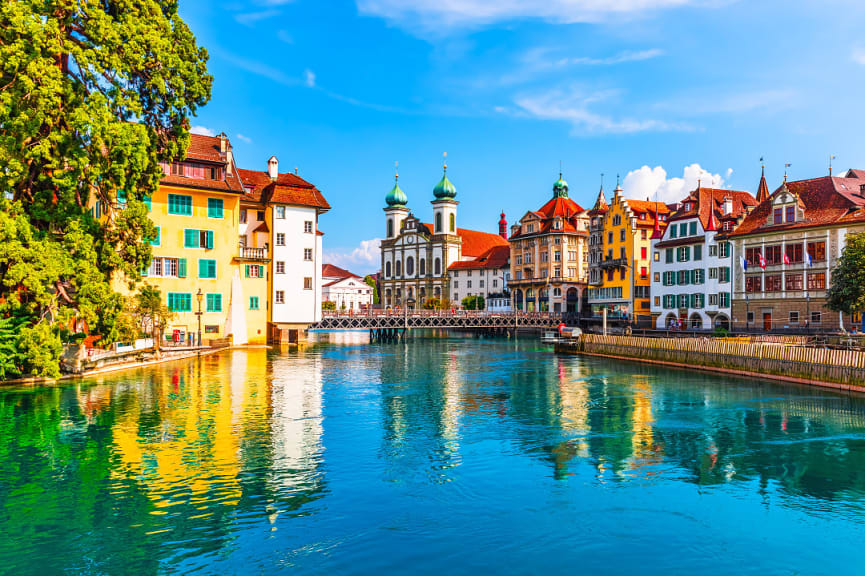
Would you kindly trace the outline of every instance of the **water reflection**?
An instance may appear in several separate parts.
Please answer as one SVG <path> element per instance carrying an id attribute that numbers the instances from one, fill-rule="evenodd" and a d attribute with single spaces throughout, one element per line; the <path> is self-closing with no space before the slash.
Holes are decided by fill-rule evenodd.
<path id="1" fill-rule="evenodd" d="M 9 573 L 117 573 L 285 571 L 301 565 L 318 572 L 395 568 L 385 561 L 412 563 L 418 547 L 399 547 L 411 534 L 416 544 L 456 551 L 470 534 L 477 557 L 493 564 L 504 545 L 504 520 L 530 531 L 541 513 L 557 520 L 539 540 L 594 541 L 555 514 L 577 517 L 593 504 L 616 502 L 635 524 L 646 523 L 633 506 L 651 489 L 659 507 L 681 512 L 683 488 L 723 494 L 741 503 L 737 523 L 759 523 L 774 502 L 796 512 L 843 522 L 844 534 L 856 534 L 865 495 L 865 402 L 861 399 L 805 388 L 724 379 L 710 375 L 552 355 L 532 341 L 477 340 L 419 334 L 403 344 L 369 345 L 361 335 L 293 351 L 239 350 L 53 388 L 0 390 L 0 531 L 0 557 Z M 610 490 L 635 491 L 634 501 L 622 504 Z M 689 526 L 673 524 L 685 539 L 694 529 Z"/>

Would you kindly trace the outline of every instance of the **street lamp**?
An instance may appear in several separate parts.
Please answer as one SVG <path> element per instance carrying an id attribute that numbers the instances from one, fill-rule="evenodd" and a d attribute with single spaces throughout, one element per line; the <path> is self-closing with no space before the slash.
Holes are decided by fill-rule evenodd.
<path id="1" fill-rule="evenodd" d="M 807 291 L 805 295 L 806 301 L 806 330 L 810 335 L 810 295 Z"/>
<path id="2" fill-rule="evenodd" d="M 202 310 L 202 306 L 203 294 L 201 289 L 199 288 L 196 294 L 197 301 L 198 305 L 198 310 L 196 314 L 198 318 L 198 346 L 201 346 L 202 339 L 201 324 Z"/>
<path id="3" fill-rule="evenodd" d="M 749 295 L 746 293 L 745 297 L 746 301 L 746 331 L 750 333 L 750 316 L 749 299 Z"/>

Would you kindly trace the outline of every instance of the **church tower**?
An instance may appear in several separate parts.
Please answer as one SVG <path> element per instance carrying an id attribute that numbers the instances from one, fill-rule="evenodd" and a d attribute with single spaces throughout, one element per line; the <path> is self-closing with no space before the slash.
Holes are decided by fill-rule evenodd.
<path id="1" fill-rule="evenodd" d="M 395 184 L 391 191 L 386 196 L 386 202 L 387 206 L 384 210 L 386 217 L 386 239 L 392 239 L 399 235 L 402 228 L 403 222 L 410 212 L 407 206 L 407 198 L 404 192 L 400 188 L 398 184 L 398 172 L 395 176 Z"/>
<path id="2" fill-rule="evenodd" d="M 442 178 L 433 191 L 435 198 L 431 203 L 433 207 L 434 216 L 433 231 L 434 234 L 444 234 L 457 235 L 457 231 L 456 216 L 458 203 L 455 199 L 457 192 L 454 186 L 449 180 L 446 173 L 447 166 L 445 163 L 443 167 L 444 173 Z"/>

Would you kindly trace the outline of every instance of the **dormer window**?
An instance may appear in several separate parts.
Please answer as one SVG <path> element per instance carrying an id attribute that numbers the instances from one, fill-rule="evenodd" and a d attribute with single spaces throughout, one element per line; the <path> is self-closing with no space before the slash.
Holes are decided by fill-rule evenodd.
<path id="1" fill-rule="evenodd" d="M 786 222 L 795 222 L 796 218 L 795 217 L 795 205 L 791 205 L 786 207 L 785 212 L 785 218 Z"/>
<path id="2" fill-rule="evenodd" d="M 561 218 L 556 218 L 554 222 L 554 227 L 556 230 L 560 230 L 562 227 L 562 222 Z"/>
<path id="3" fill-rule="evenodd" d="M 646 220 L 646 214 L 644 213 L 640 213 L 639 218 L 641 220 Z"/>
<path id="4" fill-rule="evenodd" d="M 684 211 L 687 212 L 691 210 L 691 203 L 689 202 L 685 202 L 684 205 Z"/>

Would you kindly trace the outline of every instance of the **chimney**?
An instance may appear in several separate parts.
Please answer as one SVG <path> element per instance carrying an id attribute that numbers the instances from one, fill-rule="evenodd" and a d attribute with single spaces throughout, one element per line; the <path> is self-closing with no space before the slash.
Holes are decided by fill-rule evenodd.
<path id="1" fill-rule="evenodd" d="M 274 181 L 278 178 L 278 161 L 275 156 L 271 156 L 271 157 L 268 161 L 268 174 L 271 180 Z"/>
<path id="2" fill-rule="evenodd" d="M 506 240 L 508 239 L 507 230 L 507 223 L 504 211 L 500 214 L 499 229 L 499 235 Z"/>
<path id="3" fill-rule="evenodd" d="M 227 151 L 227 138 L 225 133 L 221 132 L 218 136 L 220 143 L 220 152 L 224 155 Z"/>
<path id="4" fill-rule="evenodd" d="M 731 214 L 733 209 L 733 203 L 731 198 L 728 196 L 724 198 L 723 207 L 723 213 L 725 216 Z"/>
<path id="5" fill-rule="evenodd" d="M 229 178 L 233 175 L 233 150 L 229 143 L 226 149 L 226 173 Z"/>

